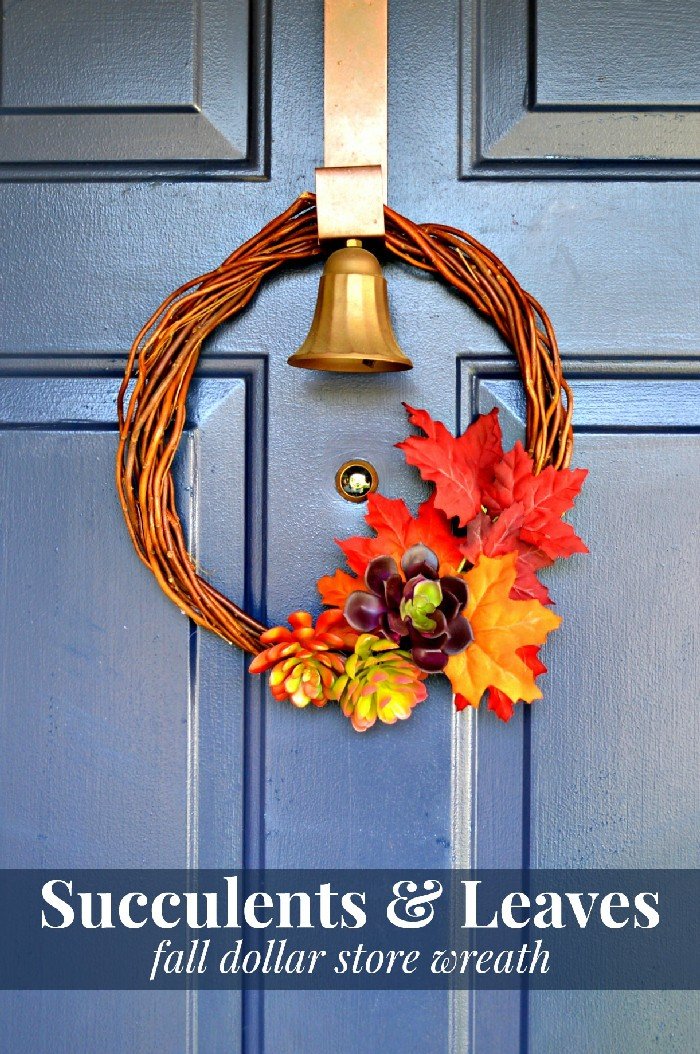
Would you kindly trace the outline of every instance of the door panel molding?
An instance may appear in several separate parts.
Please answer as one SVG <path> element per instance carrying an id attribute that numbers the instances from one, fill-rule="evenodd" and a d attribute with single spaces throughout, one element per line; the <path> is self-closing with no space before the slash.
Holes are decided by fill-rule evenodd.
<path id="1" fill-rule="evenodd" d="M 550 38 L 554 28 L 568 39 L 566 18 L 578 18 L 575 4 L 544 34 L 539 33 L 537 0 L 464 0 L 461 54 L 462 105 L 461 178 L 513 178 L 680 179 L 697 178 L 700 171 L 700 106 L 696 99 L 677 98 L 672 61 L 657 72 L 655 86 L 642 85 L 636 93 L 631 69 L 629 99 L 621 98 L 619 85 L 606 100 L 597 89 L 606 79 L 605 69 L 596 77 L 593 70 L 579 72 L 555 91 L 552 84 L 562 69 L 537 77 L 543 49 L 563 48 L 564 43 Z M 614 34 L 622 15 L 615 4 L 599 6 L 600 36 Z M 691 31 L 698 18 L 691 2 L 675 12 L 678 35 Z M 567 61 L 583 63 L 586 55 L 573 53 Z M 582 49 L 592 44 L 584 35 L 579 43 Z M 617 82 L 619 70 L 610 70 L 609 79 Z M 670 82 L 657 83 L 666 71 Z"/>
<path id="2" fill-rule="evenodd" d="M 252 179 L 267 175 L 267 6 L 264 0 L 192 0 L 191 25 L 186 29 L 191 41 L 189 98 L 184 98 L 181 69 L 168 99 L 166 85 L 156 81 L 164 99 L 139 101 L 138 91 L 123 101 L 105 102 L 103 86 L 94 79 L 86 85 L 77 77 L 66 84 L 67 75 L 57 76 L 56 101 L 49 103 L 42 92 L 32 94 L 40 103 L 34 105 L 21 88 L 29 80 L 40 82 L 45 69 L 47 41 L 37 42 L 34 70 L 23 38 L 25 73 L 11 77 L 0 106 L 0 180 L 73 180 L 178 178 L 183 179 Z M 110 39 L 112 13 L 96 5 L 90 20 L 93 46 Z M 56 42 L 56 49 L 79 46 L 79 26 Z M 13 38 L 7 25 L 12 13 L 5 18 L 4 60 Z M 59 53 L 62 67 L 69 70 L 74 64 L 73 55 Z M 113 79 L 128 81 L 129 69 L 113 70 Z M 170 60 L 185 62 L 185 41 Z M 148 3 L 138 14 L 149 19 Z M 141 71 L 133 68 L 134 80 L 140 80 Z M 160 78 L 168 62 L 161 58 Z"/>

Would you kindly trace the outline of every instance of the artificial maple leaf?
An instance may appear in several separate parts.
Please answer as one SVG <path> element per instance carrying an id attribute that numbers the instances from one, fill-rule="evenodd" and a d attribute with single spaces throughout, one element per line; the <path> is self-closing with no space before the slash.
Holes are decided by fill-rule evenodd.
<path id="1" fill-rule="evenodd" d="M 588 548 L 577 534 L 572 526 L 548 511 L 538 511 L 533 510 L 524 521 L 521 533 L 521 539 L 544 552 L 551 560 L 568 557 L 578 552 L 583 553 L 588 553 Z"/>
<path id="2" fill-rule="evenodd" d="M 483 490 L 483 504 L 494 517 L 519 500 L 534 477 L 534 461 L 523 447 L 521 442 L 517 441 L 512 449 L 504 454 L 502 458 L 495 466 L 492 480 L 486 483 Z"/>
<path id="3" fill-rule="evenodd" d="M 401 499 L 389 499 L 376 492 L 369 496 L 367 504 L 366 522 L 375 532 L 375 537 L 365 537 L 359 536 L 341 541 L 336 540 L 346 557 L 349 566 L 358 576 L 363 576 L 368 563 L 377 556 L 389 555 L 398 562 L 408 546 L 407 541 L 408 530 L 413 518 L 405 502 Z"/>
<path id="4" fill-rule="evenodd" d="M 407 532 L 408 547 L 421 543 L 429 548 L 439 557 L 439 575 L 455 574 L 463 561 L 460 542 L 453 533 L 448 518 L 445 513 L 435 507 L 435 494 L 421 504 L 416 517 L 409 526 Z"/>
<path id="5" fill-rule="evenodd" d="M 455 438 L 441 422 L 433 420 L 426 411 L 413 408 L 404 402 L 411 423 L 424 432 L 425 436 L 411 436 L 396 446 L 403 451 L 407 463 L 416 467 L 424 480 L 435 483 L 435 506 L 449 517 L 456 517 L 464 527 L 481 509 L 483 488 L 493 477 L 493 469 L 503 456 L 500 427 L 497 408 L 479 418 L 459 437 Z"/>
<path id="6" fill-rule="evenodd" d="M 510 594 L 516 579 L 517 552 L 511 552 L 503 556 L 492 558 L 482 555 L 477 563 L 465 576 L 469 589 L 469 599 L 464 613 L 471 625 L 474 639 L 463 652 L 450 658 L 444 671 L 452 683 L 457 709 L 469 705 L 477 708 L 486 690 L 493 686 L 511 699 L 529 702 L 542 696 L 535 682 L 533 671 L 518 652 L 521 648 L 541 645 L 551 631 L 560 625 L 561 619 L 537 600 L 511 600 Z"/>
<path id="7" fill-rule="evenodd" d="M 439 558 L 441 575 L 454 573 L 462 560 L 458 541 L 451 532 L 449 522 L 445 514 L 436 508 L 432 497 L 420 506 L 416 517 L 412 516 L 405 502 L 401 499 L 387 499 L 377 492 L 369 496 L 366 521 L 375 533 L 374 537 L 357 536 L 337 542 L 345 555 L 349 566 L 359 577 L 363 577 L 368 563 L 377 556 L 391 556 L 399 565 L 405 550 L 420 542 L 432 549 Z M 344 589 L 345 583 L 338 580 L 333 584 Z"/>
<path id="8" fill-rule="evenodd" d="M 522 540 L 521 533 L 524 517 L 524 510 L 521 503 L 514 503 L 494 520 L 486 513 L 480 513 L 468 526 L 467 535 L 461 546 L 461 554 L 470 564 L 476 564 L 482 554 L 492 557 L 501 556 L 513 551 L 518 552 L 516 580 L 510 595 L 512 599 L 536 599 L 545 605 L 553 602 L 546 587 L 538 578 L 536 572 L 552 562 L 547 555 Z"/>
<path id="9" fill-rule="evenodd" d="M 516 580 L 510 595 L 511 599 L 520 600 L 534 599 L 547 606 L 552 606 L 554 602 L 547 587 L 538 577 L 537 571 L 544 567 L 551 565 L 552 561 L 538 549 L 527 549 L 523 551 L 519 551 L 516 565 L 517 573 Z"/>
<path id="10" fill-rule="evenodd" d="M 540 645 L 530 645 L 519 648 L 518 653 L 523 660 L 533 673 L 535 677 L 539 676 L 548 672 L 547 668 L 539 657 Z"/>
<path id="11" fill-rule="evenodd" d="M 511 699 L 503 692 L 492 686 L 488 689 L 487 700 L 488 709 L 496 713 L 500 720 L 506 722 L 510 720 L 514 713 L 515 705 Z M 465 701 L 464 706 L 468 705 Z"/>
<path id="12" fill-rule="evenodd" d="M 522 505 L 522 523 L 520 529 L 520 539 L 535 549 L 539 549 L 551 560 L 578 552 L 587 553 L 588 549 L 571 526 L 562 521 L 561 516 L 572 507 L 587 475 L 586 469 L 556 469 L 549 465 L 538 475 L 534 475 L 534 463 L 519 441 L 494 468 L 493 480 L 484 487 L 482 497 L 483 503 L 492 516 L 499 516 L 515 504 Z"/>
<path id="13" fill-rule="evenodd" d="M 496 713 L 500 719 L 506 722 L 514 715 L 515 701 L 499 689 L 490 685 L 487 695 L 488 708 Z M 530 669 L 535 677 L 547 672 L 547 668 L 538 658 L 539 646 L 533 645 L 520 648 L 517 653 Z"/>
<path id="14" fill-rule="evenodd" d="M 472 564 L 476 564 L 480 555 L 500 556 L 517 549 L 524 516 L 523 504 L 515 503 L 508 508 L 494 520 L 487 514 L 481 512 L 469 523 L 466 538 L 462 540 L 461 548 L 462 556 Z"/>
<path id="15" fill-rule="evenodd" d="M 405 502 L 401 499 L 389 499 L 377 492 L 370 495 L 368 499 L 365 519 L 368 525 L 376 532 L 378 536 L 390 539 L 390 546 L 402 547 L 405 543 L 405 539 L 413 517 Z"/>
<path id="16" fill-rule="evenodd" d="M 324 605 L 329 607 L 343 609 L 348 596 L 353 592 L 365 589 L 364 582 L 356 577 L 341 569 L 337 569 L 333 575 L 324 576 L 318 580 L 317 587 Z"/>

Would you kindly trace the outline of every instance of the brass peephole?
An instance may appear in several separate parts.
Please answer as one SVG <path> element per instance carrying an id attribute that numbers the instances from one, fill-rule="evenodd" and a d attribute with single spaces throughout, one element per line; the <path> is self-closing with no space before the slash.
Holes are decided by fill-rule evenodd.
<path id="1" fill-rule="evenodd" d="M 365 502 L 371 493 L 377 490 L 378 482 L 378 473 L 371 463 L 363 459 L 356 458 L 345 462 L 337 471 L 335 479 L 336 488 L 343 498 L 349 502 L 358 503 Z"/>
<path id="2" fill-rule="evenodd" d="M 346 246 L 333 252 L 326 262 L 320 283 L 316 307 L 309 334 L 299 350 L 288 359 L 290 365 L 314 370 L 353 373 L 374 373 L 412 369 L 412 363 L 400 349 L 392 328 L 389 312 L 387 287 L 378 259 L 363 247 L 359 239 L 348 239 Z"/>

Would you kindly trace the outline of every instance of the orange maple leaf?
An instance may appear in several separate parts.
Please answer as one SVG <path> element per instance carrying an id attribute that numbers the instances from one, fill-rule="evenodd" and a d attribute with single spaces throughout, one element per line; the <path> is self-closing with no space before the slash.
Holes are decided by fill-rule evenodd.
<path id="1" fill-rule="evenodd" d="M 431 549 L 439 559 L 439 575 L 456 574 L 463 561 L 460 542 L 453 534 L 449 521 L 445 514 L 435 506 L 435 495 L 432 496 L 420 505 L 416 518 L 412 520 L 407 532 L 407 548 L 420 543 Z"/>
<path id="2" fill-rule="evenodd" d="M 333 608 L 343 609 L 346 601 L 350 594 L 358 590 L 367 591 L 363 579 L 359 579 L 345 571 L 337 568 L 333 575 L 324 576 L 318 580 L 317 586 L 324 605 Z"/>
<path id="3" fill-rule="evenodd" d="M 469 597 L 465 613 L 471 625 L 474 637 L 472 643 L 461 653 L 450 658 L 445 669 L 455 693 L 455 704 L 459 710 L 469 705 L 477 707 L 488 688 L 496 688 L 512 700 L 530 702 L 543 696 L 535 682 L 535 673 L 517 652 L 520 648 L 543 645 L 548 633 L 560 626 L 561 619 L 537 600 L 511 600 L 510 594 L 515 582 L 517 553 L 511 552 L 501 557 L 491 558 L 483 555 L 465 577 L 469 587 Z"/>
<path id="4" fill-rule="evenodd" d="M 487 695 L 488 708 L 496 713 L 499 718 L 505 722 L 509 721 L 514 714 L 515 702 L 497 688 L 490 686 Z M 518 654 L 532 671 L 535 677 L 547 672 L 547 668 L 539 658 L 539 645 L 530 645 L 518 649 Z"/>

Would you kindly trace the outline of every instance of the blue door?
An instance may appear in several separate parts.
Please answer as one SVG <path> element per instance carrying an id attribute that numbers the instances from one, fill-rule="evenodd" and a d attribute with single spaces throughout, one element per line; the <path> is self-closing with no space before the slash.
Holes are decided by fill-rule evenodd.
<path id="1" fill-rule="evenodd" d="M 246 678 L 244 656 L 188 624 L 134 557 L 114 490 L 115 399 L 127 349 L 143 321 L 174 287 L 213 266 L 309 186 L 322 154 L 322 4 L 283 0 L 170 0 L 26 0 L 3 6 L 0 141 L 3 311 L 0 326 L 0 861 L 4 867 L 452 867 L 685 867 L 698 865 L 697 538 L 699 530 L 698 199 L 700 140 L 697 8 L 692 1 L 443 0 L 391 3 L 389 201 L 413 220 L 446 222 L 470 231 L 499 255 L 553 317 L 576 398 L 576 461 L 591 471 L 573 520 L 592 550 L 549 576 L 566 623 L 549 646 L 546 700 L 502 726 L 488 713 L 453 715 L 450 697 L 436 691 L 406 724 L 358 737 L 336 712 L 293 712 Z M 332 539 L 360 531 L 363 507 L 344 502 L 333 486 L 337 467 L 353 456 L 376 466 L 384 493 L 418 499 L 418 487 L 392 446 L 405 432 L 403 399 L 458 427 L 496 405 L 509 438 L 523 432 L 523 398 L 511 358 L 493 330 L 443 287 L 393 262 L 386 269 L 397 336 L 416 367 L 407 374 L 354 377 L 291 371 L 285 361 L 308 332 L 320 267 L 289 271 L 267 284 L 246 316 L 219 331 L 204 352 L 177 469 L 191 545 L 209 578 L 253 612 L 274 622 L 316 603 L 314 580 L 338 564 Z M 697 1042 L 697 1002 L 675 993 L 364 993 L 80 993 L 3 993 L 0 1048 L 10 1054 L 195 1054 L 474 1054 L 691 1051 Z"/>

